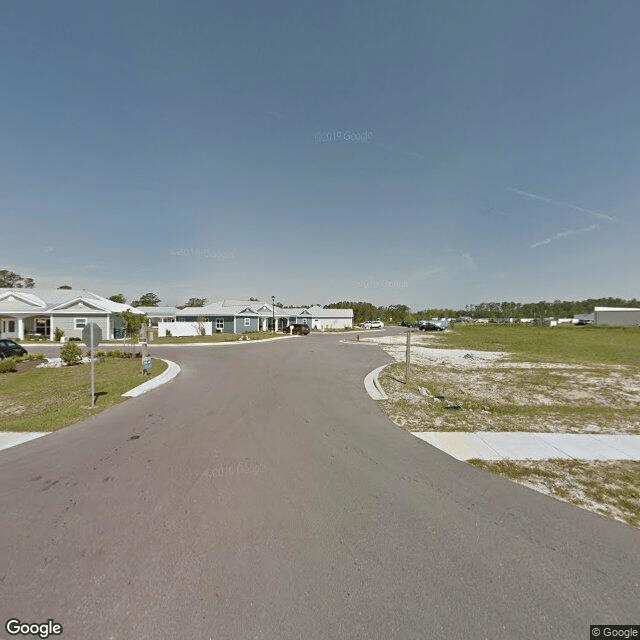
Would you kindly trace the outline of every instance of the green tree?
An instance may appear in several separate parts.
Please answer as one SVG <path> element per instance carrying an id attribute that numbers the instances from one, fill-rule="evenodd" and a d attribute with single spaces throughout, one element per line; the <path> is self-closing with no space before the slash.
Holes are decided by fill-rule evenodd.
<path id="1" fill-rule="evenodd" d="M 135 307 L 142 306 L 153 307 L 157 307 L 161 301 L 159 297 L 154 293 L 149 292 L 142 295 L 139 300 L 132 301 L 131 305 Z"/>
<path id="2" fill-rule="evenodd" d="M 32 288 L 36 285 L 32 278 L 27 278 L 8 270 L 0 270 L 0 287 L 5 288 Z"/>
<path id="3" fill-rule="evenodd" d="M 192 297 L 186 302 L 185 307 L 203 307 L 207 304 L 207 300 L 206 298 L 202 298 Z"/>
<path id="4" fill-rule="evenodd" d="M 131 338 L 132 342 L 131 345 L 132 349 L 131 353 L 131 357 L 134 358 L 134 339 L 138 338 L 143 323 L 146 322 L 146 315 L 137 313 L 127 310 L 117 314 L 121 319 L 122 317 L 125 333 L 125 342 L 127 338 Z"/>
<path id="5" fill-rule="evenodd" d="M 111 301 L 118 303 L 124 304 L 126 301 L 125 295 L 121 294 L 115 294 L 107 298 Z"/>

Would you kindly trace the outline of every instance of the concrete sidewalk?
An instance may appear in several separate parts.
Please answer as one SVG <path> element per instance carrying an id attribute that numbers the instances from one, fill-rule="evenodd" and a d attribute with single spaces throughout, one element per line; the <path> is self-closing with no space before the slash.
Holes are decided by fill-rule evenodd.
<path id="1" fill-rule="evenodd" d="M 578 434 L 526 432 L 411 432 L 417 437 L 440 449 L 458 460 L 480 459 L 485 460 L 545 460 L 555 458 L 589 460 L 640 460 L 640 435 Z"/>

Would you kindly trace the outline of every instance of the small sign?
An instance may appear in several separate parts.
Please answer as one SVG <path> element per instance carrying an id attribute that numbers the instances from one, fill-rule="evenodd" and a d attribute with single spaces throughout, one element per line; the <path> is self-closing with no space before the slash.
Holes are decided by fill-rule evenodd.
<path id="1" fill-rule="evenodd" d="M 95 323 L 91 323 L 86 325 L 82 333 L 82 339 L 85 345 L 91 348 L 97 347 L 102 339 L 102 331 L 100 327 Z"/>
<path id="2" fill-rule="evenodd" d="M 152 365 L 152 357 L 150 356 L 145 356 L 142 360 L 142 367 L 145 372 L 149 371 L 151 369 Z"/>

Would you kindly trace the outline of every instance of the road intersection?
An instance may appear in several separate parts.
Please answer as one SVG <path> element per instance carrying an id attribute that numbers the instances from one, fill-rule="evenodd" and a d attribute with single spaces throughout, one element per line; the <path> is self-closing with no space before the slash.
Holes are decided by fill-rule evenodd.
<path id="1" fill-rule="evenodd" d="M 361 382 L 367 373 L 391 360 L 379 349 L 357 349 L 340 342 L 341 335 L 308 336 L 235 349 L 153 348 L 153 355 L 177 361 L 183 371 L 170 384 L 43 438 L 0 452 L 0 598 L 3 620 L 45 621 L 52 618 L 64 626 L 63 639 L 306 638 L 587 638 L 590 624 L 637 622 L 640 593 L 640 534 L 634 528 L 558 501 L 453 459 L 392 424 L 367 394 Z"/>

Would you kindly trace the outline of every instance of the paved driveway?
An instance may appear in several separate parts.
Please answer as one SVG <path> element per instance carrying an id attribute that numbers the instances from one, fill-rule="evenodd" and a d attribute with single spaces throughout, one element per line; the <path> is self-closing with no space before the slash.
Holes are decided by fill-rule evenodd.
<path id="1" fill-rule="evenodd" d="M 176 348 L 154 351 L 180 363 L 183 371 L 172 383 L 60 432 L 0 452 L 0 616 L 32 622 L 53 618 L 64 626 L 63 639 L 182 639 L 507 638 L 588 638 L 589 624 L 638 622 L 640 595 L 640 534 L 636 530 L 485 473 L 452 458 L 393 425 L 366 394 L 362 382 L 366 373 L 389 360 L 379 349 L 340 344 L 340 336 L 312 335 L 284 341 L 219 348 Z"/>

